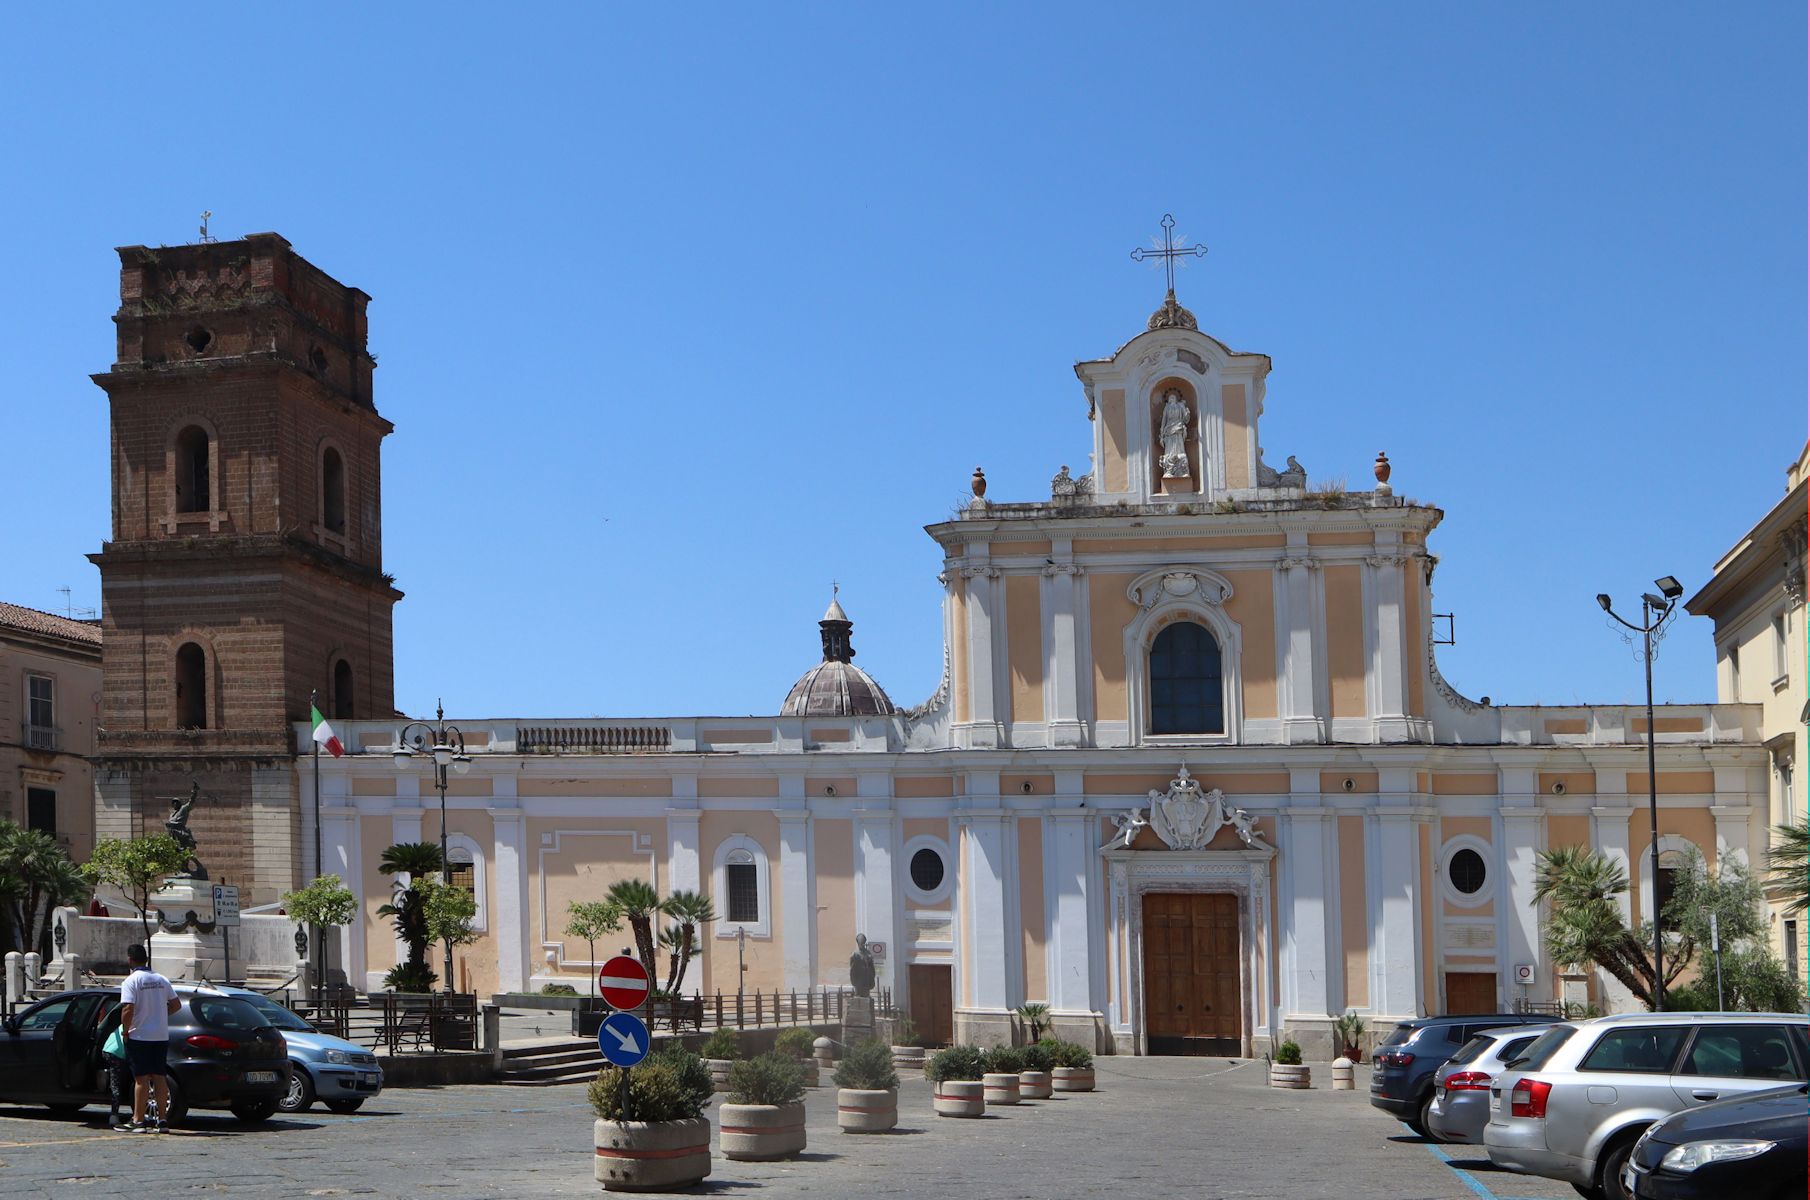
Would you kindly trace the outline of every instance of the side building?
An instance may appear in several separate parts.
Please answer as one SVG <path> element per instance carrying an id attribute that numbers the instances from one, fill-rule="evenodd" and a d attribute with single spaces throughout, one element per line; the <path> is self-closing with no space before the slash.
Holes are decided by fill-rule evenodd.
<path id="1" fill-rule="evenodd" d="M 86 859 L 93 847 L 93 777 L 89 757 L 94 751 L 102 672 L 101 630 L 98 622 L 74 619 L 0 602 L 0 814 L 18 825 L 52 834 L 76 862 Z"/>

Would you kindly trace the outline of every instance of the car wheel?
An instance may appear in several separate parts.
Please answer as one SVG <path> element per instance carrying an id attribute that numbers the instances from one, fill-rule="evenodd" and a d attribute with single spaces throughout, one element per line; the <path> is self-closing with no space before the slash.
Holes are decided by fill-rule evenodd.
<path id="1" fill-rule="evenodd" d="M 1430 1119 L 1430 1113 L 1435 1097 L 1433 1093 L 1429 1093 L 1420 1103 L 1416 1120 L 1410 1122 L 1410 1126 L 1422 1137 L 1433 1143 L 1443 1143 L 1444 1139 L 1434 1131 Z"/>
<path id="2" fill-rule="evenodd" d="M 330 1111 L 341 1114 L 348 1114 L 356 1112 L 365 1102 L 364 1098 L 328 1100 L 324 1102 L 326 1106 Z"/>
<path id="3" fill-rule="evenodd" d="M 258 1123 L 269 1119 L 278 1109 L 279 1101 L 275 1099 L 264 1099 L 255 1101 L 242 1101 L 232 1105 L 230 1111 L 240 1121 L 246 1123 Z"/>
<path id="4" fill-rule="evenodd" d="M 315 1101 L 315 1092 L 310 1078 L 306 1070 L 292 1062 L 288 1089 L 284 1096 L 278 1103 L 278 1108 L 285 1113 L 305 1113 Z"/>
<path id="5" fill-rule="evenodd" d="M 1607 1147 L 1599 1161 L 1597 1179 L 1598 1191 L 1603 1200 L 1633 1200 L 1632 1196 L 1624 1187 L 1622 1181 L 1623 1169 L 1627 1163 L 1638 1135 L 1628 1133 Z"/>
<path id="6" fill-rule="evenodd" d="M 183 1122 L 188 1114 L 188 1105 L 183 1095 L 182 1090 L 176 1077 L 172 1075 L 166 1077 L 169 1096 L 169 1107 L 170 1111 L 167 1117 L 167 1121 L 172 1124 Z"/>

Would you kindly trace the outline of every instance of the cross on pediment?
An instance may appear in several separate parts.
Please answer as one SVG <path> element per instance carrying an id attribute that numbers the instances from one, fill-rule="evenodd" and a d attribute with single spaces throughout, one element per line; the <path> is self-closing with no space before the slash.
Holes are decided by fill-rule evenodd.
<path id="1" fill-rule="evenodd" d="M 1188 246 L 1177 246 L 1174 231 L 1177 224 L 1171 214 L 1165 214 L 1161 222 L 1163 232 L 1161 245 L 1150 248 L 1139 247 L 1132 250 L 1130 256 L 1135 262 L 1141 262 L 1161 260 L 1165 270 L 1168 295 L 1173 298 L 1175 290 L 1174 274 L 1177 260 L 1192 257 L 1204 257 L 1208 251 L 1208 247 L 1198 243 Z"/>

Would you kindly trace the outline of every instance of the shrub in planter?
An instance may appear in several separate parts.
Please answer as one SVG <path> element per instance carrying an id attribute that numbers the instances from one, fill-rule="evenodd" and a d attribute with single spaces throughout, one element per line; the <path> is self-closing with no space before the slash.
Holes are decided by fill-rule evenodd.
<path id="1" fill-rule="evenodd" d="M 1022 1097 L 1020 1073 L 1024 1068 L 1023 1054 L 1015 1047 L 999 1045 L 986 1052 L 986 1070 L 983 1076 L 983 1091 L 985 1102 L 990 1105 L 1017 1105 Z"/>
<path id="2" fill-rule="evenodd" d="M 727 1091 L 729 1071 L 734 1062 L 742 1058 L 743 1052 L 738 1035 L 733 1029 L 719 1028 L 706 1039 L 699 1051 L 706 1063 L 716 1091 Z"/>
<path id="3" fill-rule="evenodd" d="M 1366 1030 L 1365 1024 L 1354 1010 L 1349 1010 L 1346 1014 L 1334 1020 L 1333 1025 L 1335 1033 L 1344 1057 L 1355 1063 L 1360 1060 L 1362 1052 L 1362 1040 Z"/>
<path id="4" fill-rule="evenodd" d="M 1282 1043 L 1278 1048 L 1274 1058 L 1275 1063 L 1283 1065 L 1302 1065 L 1302 1052 L 1300 1046 L 1290 1039 Z"/>
<path id="5" fill-rule="evenodd" d="M 817 1087 L 819 1082 L 819 1071 L 817 1062 L 813 1057 L 816 1034 L 814 1030 L 806 1027 L 796 1027 L 782 1031 L 776 1038 L 774 1052 L 782 1054 L 797 1061 L 801 1067 L 805 1087 Z"/>
<path id="6" fill-rule="evenodd" d="M 1311 1088 L 1310 1069 L 1302 1064 L 1302 1053 L 1298 1044 L 1290 1040 L 1284 1042 L 1278 1047 L 1269 1072 L 1269 1082 L 1271 1086 L 1296 1090 Z"/>
<path id="7" fill-rule="evenodd" d="M 1040 1044 L 1048 1045 L 1056 1063 L 1051 1071 L 1053 1090 L 1059 1092 L 1090 1092 L 1096 1087 L 1092 1053 L 1080 1044 L 1050 1037 Z"/>
<path id="8" fill-rule="evenodd" d="M 867 1040 L 850 1047 L 835 1074 L 838 1108 L 838 1125 L 843 1132 L 858 1133 L 883 1132 L 896 1127 L 898 1078 L 889 1048 L 876 1040 Z"/>
<path id="9" fill-rule="evenodd" d="M 896 1022 L 891 1050 L 894 1067 L 905 1070 L 921 1070 L 925 1060 L 924 1040 L 909 1017 L 902 1017 Z"/>
<path id="10" fill-rule="evenodd" d="M 1047 1041 L 1041 1041 L 1019 1048 L 1024 1064 L 1022 1069 L 1028 1071 L 1050 1072 L 1058 1063 L 1054 1047 Z"/>
<path id="11" fill-rule="evenodd" d="M 579 993 L 573 985 L 560 983 L 547 983 L 540 990 L 540 994 L 551 996 L 575 996 Z"/>
<path id="12" fill-rule="evenodd" d="M 977 1117 L 983 1115 L 985 1106 L 983 1078 L 986 1072 L 986 1057 L 977 1047 L 958 1045 L 941 1051 L 930 1058 L 926 1066 L 926 1074 L 935 1086 L 933 1106 L 938 1115 L 957 1117 Z"/>
<path id="13" fill-rule="evenodd" d="M 722 1152 L 726 1158 L 737 1161 L 766 1161 L 789 1157 L 802 1151 L 806 1144 L 803 1068 L 798 1059 L 776 1051 L 748 1060 L 734 1062 L 729 1072 L 729 1095 L 720 1110 Z"/>
<path id="14" fill-rule="evenodd" d="M 1017 1048 L 1023 1064 L 1019 1073 L 1021 1097 L 1028 1099 L 1048 1099 L 1053 1091 L 1051 1072 L 1055 1064 L 1055 1054 L 1051 1048 L 1039 1042 Z"/>
<path id="15" fill-rule="evenodd" d="M 710 1174 L 709 1122 L 700 1115 L 711 1094 L 710 1075 L 697 1055 L 676 1044 L 651 1055 L 634 1069 L 604 1068 L 590 1086 L 587 1094 L 597 1118 L 594 1124 L 594 1178 L 610 1191 L 663 1190 L 695 1184 Z"/>

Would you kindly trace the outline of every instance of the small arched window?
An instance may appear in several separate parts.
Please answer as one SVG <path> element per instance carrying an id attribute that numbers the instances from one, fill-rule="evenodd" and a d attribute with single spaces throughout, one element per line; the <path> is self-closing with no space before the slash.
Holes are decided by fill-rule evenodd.
<path id="1" fill-rule="evenodd" d="M 175 490 L 176 512 L 211 512 L 210 469 L 210 440 L 206 431 L 198 426 L 187 426 L 177 436 L 175 446 Z"/>
<path id="2" fill-rule="evenodd" d="M 333 533 L 343 535 L 346 530 L 345 507 L 345 475 L 343 458 L 336 448 L 330 446 L 324 449 L 321 461 L 322 520 L 325 528 Z"/>
<path id="3" fill-rule="evenodd" d="M 349 720 L 354 718 L 354 677 L 349 662 L 342 658 L 336 661 L 333 668 L 332 693 L 332 709 L 334 718 Z"/>
<path id="4" fill-rule="evenodd" d="M 190 641 L 182 645 L 177 651 L 175 659 L 175 703 L 176 727 L 184 729 L 208 729 L 207 678 L 207 665 L 205 651 L 198 645 Z"/>
<path id="5" fill-rule="evenodd" d="M 1151 734 L 1222 734 L 1225 728 L 1220 647 L 1209 630 L 1199 624 L 1184 621 L 1169 625 L 1156 636 L 1149 654 Z"/>

